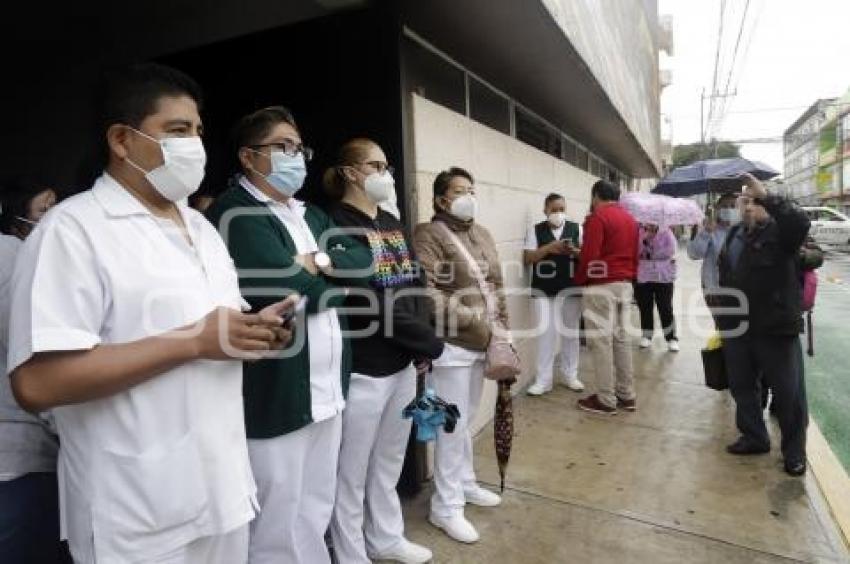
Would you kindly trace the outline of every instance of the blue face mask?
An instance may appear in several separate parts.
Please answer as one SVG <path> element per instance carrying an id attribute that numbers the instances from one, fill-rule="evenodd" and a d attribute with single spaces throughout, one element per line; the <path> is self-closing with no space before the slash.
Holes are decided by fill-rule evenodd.
<path id="1" fill-rule="evenodd" d="M 271 173 L 264 178 L 270 185 L 287 197 L 291 197 L 301 189 L 307 174 L 304 156 L 300 153 L 295 156 L 291 156 L 281 151 L 275 151 L 270 154 L 271 166 Z"/>

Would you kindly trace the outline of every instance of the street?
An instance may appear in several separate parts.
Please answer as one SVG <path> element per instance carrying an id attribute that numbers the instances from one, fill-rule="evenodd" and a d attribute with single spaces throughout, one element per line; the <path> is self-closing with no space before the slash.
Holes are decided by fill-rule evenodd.
<path id="1" fill-rule="evenodd" d="M 850 317 L 850 248 L 828 249 L 825 264 L 818 272 L 819 282 L 817 299 L 813 315 L 814 334 L 815 338 L 814 357 L 806 357 L 806 376 L 810 411 L 830 445 L 846 469 L 850 469 L 850 419 L 847 414 L 850 403 L 850 358 L 847 353 L 847 328 Z"/>

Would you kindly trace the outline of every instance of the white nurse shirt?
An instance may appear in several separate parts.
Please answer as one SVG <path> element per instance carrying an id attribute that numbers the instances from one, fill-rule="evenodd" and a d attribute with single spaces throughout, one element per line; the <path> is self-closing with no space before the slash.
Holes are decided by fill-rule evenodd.
<path id="1" fill-rule="evenodd" d="M 248 459 L 243 416 L 241 363 L 237 361 L 197 361 L 184 364 L 123 392 L 107 398 L 54 409 L 61 445 L 58 467 L 62 536 L 68 539 L 76 560 L 105 562 L 150 561 L 203 536 L 222 534 L 248 523 L 256 513 L 255 487 Z M 185 206 L 179 206 L 193 244 L 171 232 L 111 177 L 104 173 L 90 190 L 75 196 L 53 208 L 23 245 L 13 278 L 8 370 L 13 370 L 37 352 L 89 349 L 99 344 L 131 342 L 196 322 L 217 306 L 240 307 L 241 302 L 234 265 L 217 231 L 203 216 Z"/>

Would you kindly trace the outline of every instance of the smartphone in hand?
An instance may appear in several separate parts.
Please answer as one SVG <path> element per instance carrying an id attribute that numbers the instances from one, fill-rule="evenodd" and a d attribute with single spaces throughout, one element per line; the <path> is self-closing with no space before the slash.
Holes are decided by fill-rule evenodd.
<path id="1" fill-rule="evenodd" d="M 305 296 L 301 296 L 295 306 L 285 311 L 282 315 L 283 325 L 290 325 L 296 317 L 303 316 L 306 309 L 308 298 Z"/>

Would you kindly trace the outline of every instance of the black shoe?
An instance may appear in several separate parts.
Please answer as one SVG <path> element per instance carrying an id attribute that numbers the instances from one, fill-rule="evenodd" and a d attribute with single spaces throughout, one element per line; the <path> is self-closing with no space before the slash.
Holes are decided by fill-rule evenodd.
<path id="1" fill-rule="evenodd" d="M 736 455 L 749 455 L 764 454 L 770 451 L 770 445 L 760 445 L 751 441 L 751 440 L 741 437 L 736 442 L 731 444 L 726 447 L 728 453 Z"/>
<path id="2" fill-rule="evenodd" d="M 796 477 L 804 475 L 806 471 L 807 466 L 805 460 L 792 460 L 790 461 L 785 461 L 784 465 L 784 469 L 786 473 L 792 476 Z"/>

